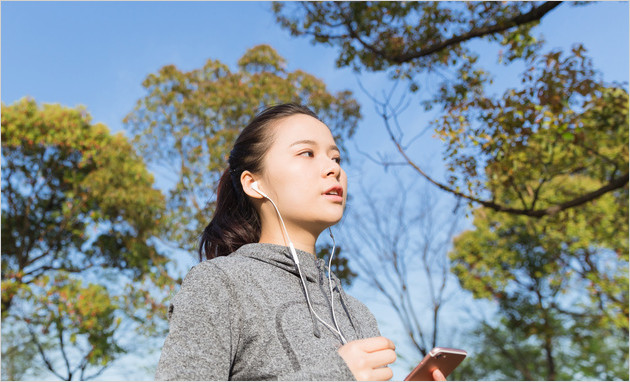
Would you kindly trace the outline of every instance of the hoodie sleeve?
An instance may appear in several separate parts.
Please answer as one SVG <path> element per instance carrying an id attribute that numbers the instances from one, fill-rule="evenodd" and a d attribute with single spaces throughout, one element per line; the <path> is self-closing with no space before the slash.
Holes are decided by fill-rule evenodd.
<path id="1" fill-rule="evenodd" d="M 324 358 L 320 358 L 318 363 L 320 364 L 318 371 L 308 370 L 301 370 L 296 372 L 280 375 L 278 380 L 291 381 L 357 381 L 343 358 L 336 352 L 325 359 Z"/>
<path id="2" fill-rule="evenodd" d="M 207 261 L 195 266 L 188 272 L 179 291 L 170 305 L 168 314 L 169 322 L 169 332 L 163 347 L 155 376 L 155 380 L 228 380 L 238 336 L 233 331 L 237 326 L 230 301 L 236 301 L 230 296 L 232 292 L 228 277 L 215 265 Z"/>

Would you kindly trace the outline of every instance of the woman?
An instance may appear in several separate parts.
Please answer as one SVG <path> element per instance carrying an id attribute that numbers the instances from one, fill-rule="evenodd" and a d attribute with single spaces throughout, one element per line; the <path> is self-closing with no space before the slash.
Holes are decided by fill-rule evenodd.
<path id="1" fill-rule="evenodd" d="M 170 331 L 163 348 L 155 379 L 200 380 L 389 380 L 393 372 L 386 366 L 396 360 L 394 343 L 380 335 L 375 318 L 361 302 L 345 294 L 337 277 L 326 273 L 324 262 L 315 256 L 315 243 L 321 232 L 338 222 L 342 217 L 347 196 L 347 177 L 340 165 L 340 153 L 327 126 L 308 108 L 293 104 L 283 104 L 266 109 L 254 118 L 237 139 L 229 159 L 229 165 L 219 182 L 215 215 L 202 234 L 199 255 L 207 260 L 190 269 L 169 309 Z"/>

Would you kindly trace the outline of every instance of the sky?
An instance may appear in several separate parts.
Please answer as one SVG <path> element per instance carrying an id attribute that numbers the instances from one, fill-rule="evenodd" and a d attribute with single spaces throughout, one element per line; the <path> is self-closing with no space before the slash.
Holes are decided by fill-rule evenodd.
<path id="1" fill-rule="evenodd" d="M 349 147 L 351 158 L 361 158 L 353 147 L 359 147 L 364 152 L 394 154 L 394 147 L 388 139 L 371 101 L 359 88 L 358 79 L 370 92 L 378 94 L 392 87 L 383 74 L 363 74 L 359 77 L 349 69 L 336 68 L 334 63 L 337 53 L 335 48 L 311 44 L 307 38 L 293 37 L 275 23 L 269 2 L 23 2 L 3 1 L 1 5 L 0 96 L 3 104 L 10 104 L 28 95 L 40 103 L 58 103 L 71 107 L 83 104 L 96 122 L 103 122 L 113 131 L 123 131 L 122 120 L 144 94 L 141 84 L 145 76 L 170 63 L 182 70 L 198 69 L 210 58 L 219 60 L 233 68 L 241 55 L 248 49 L 259 44 L 271 44 L 287 61 L 287 70 L 301 69 L 324 80 L 330 91 L 352 90 L 362 106 L 364 117 Z M 535 33 L 544 37 L 548 48 L 567 48 L 576 43 L 583 43 L 596 68 L 602 72 L 605 80 L 627 82 L 629 69 L 628 2 L 600 2 L 574 8 L 565 3 L 545 17 Z M 347 170 L 351 189 L 361 182 L 380 183 L 389 176 L 383 169 L 364 160 L 355 160 Z M 496 66 L 496 51 L 481 43 L 475 43 L 481 53 L 481 62 L 493 70 L 499 87 L 518 86 L 516 69 Z M 413 145 L 413 156 L 426 165 L 436 174 L 441 174 L 440 143 L 428 137 Z M 376 314 L 385 335 L 398 336 L 400 329 L 388 319 L 390 314 L 358 290 L 351 290 L 358 298 L 363 300 Z M 412 99 L 411 108 L 401 118 L 404 126 L 423 126 L 432 116 L 418 111 L 416 100 Z M 112 369 L 100 379 L 151 379 L 152 375 L 139 371 L 135 374 L 124 374 Z M 403 379 L 407 370 L 403 366 L 393 367 L 396 379 Z"/>

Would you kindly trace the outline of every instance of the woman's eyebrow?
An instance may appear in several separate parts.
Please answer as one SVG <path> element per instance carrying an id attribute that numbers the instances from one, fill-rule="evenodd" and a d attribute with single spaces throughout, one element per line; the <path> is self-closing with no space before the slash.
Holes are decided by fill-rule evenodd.
<path id="1" fill-rule="evenodd" d="M 304 140 L 300 140 L 295 142 L 290 145 L 290 147 L 301 144 L 308 144 L 312 145 L 317 146 L 317 142 L 313 140 L 305 139 Z M 334 150 L 335 151 L 340 152 L 340 151 L 336 145 L 332 144 L 333 145 L 330 145 L 328 149 L 330 150 Z"/>

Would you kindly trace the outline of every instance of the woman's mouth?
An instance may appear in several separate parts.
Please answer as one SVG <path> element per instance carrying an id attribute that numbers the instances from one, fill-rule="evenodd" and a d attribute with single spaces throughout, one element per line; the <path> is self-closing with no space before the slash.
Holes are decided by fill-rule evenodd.
<path id="1" fill-rule="evenodd" d="M 343 201 L 343 188 L 339 186 L 334 186 L 329 189 L 322 194 L 329 200 L 335 202 L 342 203 Z"/>

